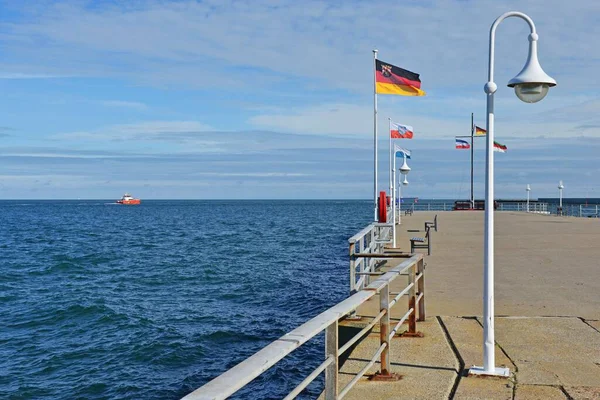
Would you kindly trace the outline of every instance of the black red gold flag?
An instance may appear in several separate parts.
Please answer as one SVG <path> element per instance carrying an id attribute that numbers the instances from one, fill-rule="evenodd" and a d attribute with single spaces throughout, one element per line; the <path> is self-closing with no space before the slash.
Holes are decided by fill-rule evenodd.
<path id="1" fill-rule="evenodd" d="M 386 94 L 408 96 L 423 96 L 427 93 L 420 89 L 421 85 L 421 82 L 418 74 L 384 62 L 376 59 L 376 80 L 376 94 Z"/>

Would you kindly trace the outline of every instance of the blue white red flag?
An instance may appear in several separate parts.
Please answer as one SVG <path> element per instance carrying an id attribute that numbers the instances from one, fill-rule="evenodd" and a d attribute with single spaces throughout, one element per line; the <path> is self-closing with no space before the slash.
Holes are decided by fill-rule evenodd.
<path id="1" fill-rule="evenodd" d="M 456 141 L 456 149 L 470 149 L 470 145 L 467 141 L 460 139 L 455 139 Z"/>

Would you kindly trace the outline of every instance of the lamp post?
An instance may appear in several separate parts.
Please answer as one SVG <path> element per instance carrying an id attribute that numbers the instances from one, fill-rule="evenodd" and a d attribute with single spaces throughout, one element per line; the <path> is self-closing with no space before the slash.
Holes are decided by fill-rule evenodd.
<path id="1" fill-rule="evenodd" d="M 529 206 L 530 200 L 530 193 L 531 189 L 529 183 L 526 188 L 527 196 L 527 212 L 531 211 L 530 210 Z"/>
<path id="2" fill-rule="evenodd" d="M 534 103 L 543 99 L 546 95 L 549 88 L 556 85 L 556 81 L 549 76 L 542 70 L 537 57 L 537 44 L 538 36 L 533 22 L 530 17 L 520 12 L 511 11 L 502 15 L 495 20 L 490 29 L 489 46 L 489 58 L 488 81 L 484 87 L 487 99 L 487 116 L 486 120 L 487 130 L 486 157 L 484 246 L 484 276 L 483 299 L 483 323 L 484 327 L 483 354 L 483 367 L 474 366 L 468 370 L 470 374 L 503 376 L 508 378 L 509 374 L 508 368 L 495 368 L 494 306 L 494 186 L 494 155 L 493 151 L 494 135 L 494 94 L 498 88 L 494 80 L 494 56 L 495 34 L 498 25 L 505 19 L 509 17 L 519 17 L 527 22 L 531 31 L 529 38 L 529 54 L 524 67 L 518 75 L 509 81 L 508 86 L 513 87 L 518 98 L 526 103 Z"/>
<path id="3" fill-rule="evenodd" d="M 407 184 L 408 186 L 407 176 L 411 169 L 408 165 L 406 160 L 407 160 L 406 154 L 404 152 L 403 155 L 403 163 L 399 170 L 403 178 L 402 184 L 406 186 Z M 401 200 L 402 202 L 401 188 L 399 188 L 399 213 L 401 213 Z"/>
<path id="4" fill-rule="evenodd" d="M 559 182 L 558 188 L 559 190 L 559 210 L 558 214 L 561 215 L 563 215 L 563 211 L 562 213 L 563 208 L 562 199 L 562 195 L 564 187 L 562 180 L 560 181 Z"/>

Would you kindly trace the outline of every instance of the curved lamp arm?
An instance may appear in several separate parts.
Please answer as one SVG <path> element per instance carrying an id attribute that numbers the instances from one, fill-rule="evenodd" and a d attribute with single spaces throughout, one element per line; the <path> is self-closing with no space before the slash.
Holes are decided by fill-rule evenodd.
<path id="1" fill-rule="evenodd" d="M 487 94 L 496 92 L 497 87 L 493 81 L 494 73 L 494 61 L 495 39 L 495 32 L 498 25 L 505 19 L 511 17 L 518 17 L 524 20 L 529 24 L 531 31 L 530 39 L 532 44 L 537 41 L 538 37 L 536 31 L 535 25 L 532 19 L 524 13 L 515 11 L 510 11 L 498 17 L 491 26 L 490 33 L 489 59 L 488 82 L 485 89 Z"/>

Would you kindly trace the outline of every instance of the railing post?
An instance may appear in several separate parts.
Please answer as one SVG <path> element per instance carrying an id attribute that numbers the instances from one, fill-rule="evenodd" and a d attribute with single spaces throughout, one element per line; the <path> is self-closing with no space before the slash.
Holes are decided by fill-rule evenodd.
<path id="1" fill-rule="evenodd" d="M 409 334 L 414 335 L 416 334 L 416 312 L 417 314 L 416 305 L 416 296 L 415 277 L 416 263 L 409 269 L 408 279 L 408 283 L 413 285 L 412 286 L 409 291 L 408 309 L 413 309 L 412 313 L 408 316 L 409 327 L 409 331 L 408 329 Z"/>
<path id="2" fill-rule="evenodd" d="M 333 357 L 333 361 L 325 370 L 325 400 L 337 400 L 338 396 L 338 355 L 338 322 L 337 320 L 326 328 L 325 337 L 326 335 L 325 348 L 325 358 Z"/>
<path id="3" fill-rule="evenodd" d="M 356 260 L 354 256 L 355 252 L 356 243 L 355 242 L 351 243 L 350 243 L 349 247 L 350 267 L 350 294 L 352 295 L 356 290 L 355 286 L 356 284 Z"/>
<path id="4" fill-rule="evenodd" d="M 386 343 L 386 347 L 381 354 L 380 358 L 381 366 L 380 375 L 390 375 L 390 345 L 389 341 L 390 323 L 389 296 L 389 284 L 386 284 L 384 288 L 382 288 L 379 294 L 380 298 L 380 311 L 387 311 L 380 321 L 380 345 Z"/>
<path id="5" fill-rule="evenodd" d="M 419 313 L 418 321 L 425 321 L 426 316 L 425 309 L 425 284 L 424 279 L 425 281 L 424 270 L 424 260 L 421 258 L 418 262 L 418 267 L 417 271 L 421 274 L 421 278 L 418 282 L 418 293 L 421 298 L 418 305 Z"/>
<path id="6" fill-rule="evenodd" d="M 372 253 L 374 249 L 375 241 L 374 243 L 375 233 L 375 227 L 374 227 L 369 231 L 368 238 L 369 236 L 368 247 L 368 253 Z M 369 257 L 365 263 L 365 271 L 363 272 L 372 272 L 371 270 L 374 259 Z M 365 275 L 365 278 L 363 288 L 369 285 L 370 283 L 370 275 Z"/>

